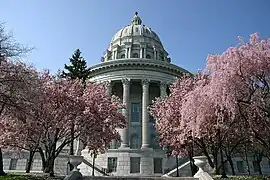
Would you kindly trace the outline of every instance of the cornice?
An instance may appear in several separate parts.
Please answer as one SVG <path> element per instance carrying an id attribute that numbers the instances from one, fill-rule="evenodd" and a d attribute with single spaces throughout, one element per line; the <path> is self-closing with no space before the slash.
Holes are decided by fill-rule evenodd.
<path id="1" fill-rule="evenodd" d="M 94 76 L 107 72 L 122 70 L 144 70 L 157 71 L 169 74 L 176 76 L 180 76 L 185 73 L 191 74 L 191 73 L 184 69 L 176 65 L 161 61 L 155 60 L 143 59 L 139 59 L 135 58 L 137 59 L 129 59 L 113 60 L 104 62 L 90 67 L 90 76 Z"/>

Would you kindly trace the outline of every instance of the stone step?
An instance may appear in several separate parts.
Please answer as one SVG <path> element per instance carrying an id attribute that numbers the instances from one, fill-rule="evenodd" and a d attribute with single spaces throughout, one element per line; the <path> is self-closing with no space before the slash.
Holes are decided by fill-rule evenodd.
<path id="1" fill-rule="evenodd" d="M 188 177 L 135 177 L 129 176 L 131 177 L 123 176 L 107 177 L 101 176 L 103 177 L 97 176 L 87 176 L 82 178 L 84 179 L 82 180 L 104 180 L 102 179 L 111 180 L 169 180 L 167 179 L 172 180 L 199 180 L 198 178 Z"/>

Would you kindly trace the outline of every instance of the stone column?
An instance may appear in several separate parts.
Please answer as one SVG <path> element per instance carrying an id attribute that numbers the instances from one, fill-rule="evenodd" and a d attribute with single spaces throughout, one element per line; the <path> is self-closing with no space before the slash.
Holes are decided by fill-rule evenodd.
<path id="1" fill-rule="evenodd" d="M 140 51 L 140 58 L 143 58 L 143 48 L 141 46 Z"/>
<path id="2" fill-rule="evenodd" d="M 160 82 L 160 96 L 161 98 L 165 98 L 167 95 L 167 83 L 165 82 Z"/>
<path id="3" fill-rule="evenodd" d="M 144 47 L 144 58 L 146 58 L 146 49 L 148 48 Z"/>
<path id="4" fill-rule="evenodd" d="M 128 58 L 128 48 L 126 46 L 125 53 L 125 58 Z"/>
<path id="5" fill-rule="evenodd" d="M 133 48 L 129 47 L 128 57 L 131 58 L 131 49 Z"/>
<path id="6" fill-rule="evenodd" d="M 118 54 L 118 49 L 116 49 L 115 52 L 115 58 L 113 59 L 117 59 L 118 57 L 117 58 Z"/>
<path id="7" fill-rule="evenodd" d="M 142 82 L 142 147 L 140 148 L 149 148 L 149 136 L 148 131 L 149 117 L 148 108 L 147 110 L 149 103 L 149 87 L 150 81 L 147 79 L 143 79 Z"/>
<path id="8" fill-rule="evenodd" d="M 152 59 L 156 60 L 157 59 L 156 52 L 156 47 L 154 45 L 153 48 L 154 58 Z"/>
<path id="9" fill-rule="evenodd" d="M 107 92 L 106 93 L 110 96 L 111 96 L 112 90 L 112 83 L 110 80 L 105 82 L 106 83 L 106 87 L 107 89 L 106 88 Z"/>
<path id="10" fill-rule="evenodd" d="M 123 103 L 125 106 L 125 107 L 122 111 L 123 115 L 126 117 L 127 123 L 128 123 L 126 128 L 120 130 L 121 141 L 121 145 L 120 148 L 124 148 L 129 147 L 129 104 L 130 88 L 130 80 L 128 79 L 122 79 L 123 91 Z"/>
<path id="11" fill-rule="evenodd" d="M 112 54 L 111 58 L 112 56 L 112 60 L 114 60 L 114 56 L 115 52 L 113 51 L 112 50 Z"/>

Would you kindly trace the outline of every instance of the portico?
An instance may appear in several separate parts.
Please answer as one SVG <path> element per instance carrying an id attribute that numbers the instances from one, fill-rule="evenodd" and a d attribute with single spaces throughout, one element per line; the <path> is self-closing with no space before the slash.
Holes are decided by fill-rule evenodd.
<path id="1" fill-rule="evenodd" d="M 167 94 L 167 90 L 168 86 L 166 82 L 151 81 L 150 79 L 135 79 L 123 78 L 125 79 L 121 79 L 121 81 L 117 80 L 113 81 L 108 81 L 106 82 L 107 86 L 108 94 L 112 95 L 112 90 L 115 83 L 120 82 L 121 82 L 122 86 L 122 96 L 123 104 L 125 105 L 125 109 L 122 110 L 123 115 L 129 120 L 132 121 L 132 120 L 130 116 L 131 109 L 130 111 L 131 106 L 130 97 L 130 91 L 132 83 L 136 82 L 138 85 L 138 81 L 140 83 L 141 87 L 141 108 L 142 116 L 141 120 L 142 142 L 141 149 L 148 148 L 152 148 L 150 147 L 149 126 L 149 113 L 148 111 L 149 101 L 153 100 L 155 100 L 150 98 L 149 87 L 151 83 L 157 85 L 155 86 L 159 86 L 159 96 L 164 98 Z M 129 146 L 131 145 L 130 144 L 131 138 L 130 140 L 129 126 L 127 126 L 127 127 L 123 129 L 119 129 L 119 131 L 121 138 L 121 144 L 119 148 L 133 148 Z M 115 140 L 112 144 L 112 148 L 116 148 L 115 144 Z"/>

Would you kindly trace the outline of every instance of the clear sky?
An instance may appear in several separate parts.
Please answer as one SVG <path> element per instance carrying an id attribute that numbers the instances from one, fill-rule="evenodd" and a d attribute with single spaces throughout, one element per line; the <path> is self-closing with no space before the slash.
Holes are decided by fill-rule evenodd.
<path id="1" fill-rule="evenodd" d="M 203 68 L 208 54 L 221 53 L 231 46 L 238 45 L 237 36 L 241 36 L 248 40 L 250 33 L 259 32 L 260 36 L 264 38 L 270 38 L 270 0 L 168 0 L 164 1 L 160 0 L 1 0 L 0 5 L 0 21 L 4 22 L 7 30 L 13 31 L 14 36 L 18 42 L 31 46 L 35 46 L 35 50 L 27 57 L 27 61 L 31 62 L 36 65 L 38 69 L 50 69 L 55 72 L 58 68 L 63 69 L 64 64 L 69 62 L 69 58 L 77 47 L 80 49 L 89 66 L 99 63 L 101 57 L 108 46 L 113 35 L 121 28 L 130 23 L 135 11 L 138 11 L 143 23 L 154 30 L 159 36 L 165 48 L 169 53 L 173 63 L 193 72 Z"/>

